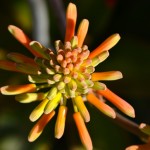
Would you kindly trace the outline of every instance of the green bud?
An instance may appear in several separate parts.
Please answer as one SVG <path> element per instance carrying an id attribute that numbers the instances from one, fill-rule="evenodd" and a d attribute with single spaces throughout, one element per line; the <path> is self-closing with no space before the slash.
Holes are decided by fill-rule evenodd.
<path id="1" fill-rule="evenodd" d="M 52 87 L 49 92 L 47 96 L 48 99 L 51 100 L 56 96 L 58 91 L 56 87 Z"/>
<path id="2" fill-rule="evenodd" d="M 106 88 L 105 84 L 104 84 L 100 82 L 94 82 L 94 84 L 92 88 L 96 90 L 105 90 Z"/>
<path id="3" fill-rule="evenodd" d="M 56 96 L 55 94 L 55 97 L 49 101 L 45 108 L 44 113 L 47 114 L 48 114 L 57 107 L 60 102 L 60 101 L 62 97 L 62 95 L 59 91 Z"/>

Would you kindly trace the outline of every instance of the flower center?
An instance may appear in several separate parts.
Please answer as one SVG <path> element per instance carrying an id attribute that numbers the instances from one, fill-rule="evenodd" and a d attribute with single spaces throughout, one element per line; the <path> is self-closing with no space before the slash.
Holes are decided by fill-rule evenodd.
<path id="1" fill-rule="evenodd" d="M 87 46 L 85 45 L 81 48 L 77 46 L 77 37 L 74 37 L 71 42 L 65 42 L 64 46 L 60 41 L 56 41 L 56 54 L 55 54 L 50 50 L 49 49 L 50 60 L 43 59 L 37 58 L 35 59 L 36 63 L 40 65 L 40 70 L 38 76 L 43 76 L 49 85 L 53 85 L 51 86 L 54 87 L 64 95 L 64 97 L 69 98 L 73 98 L 78 95 L 86 94 L 89 90 L 94 84 L 91 79 L 91 73 L 93 73 L 95 69 L 92 65 L 92 60 L 88 58 L 90 51 L 89 51 Z M 29 76 L 32 77 L 33 80 L 33 76 Z"/>

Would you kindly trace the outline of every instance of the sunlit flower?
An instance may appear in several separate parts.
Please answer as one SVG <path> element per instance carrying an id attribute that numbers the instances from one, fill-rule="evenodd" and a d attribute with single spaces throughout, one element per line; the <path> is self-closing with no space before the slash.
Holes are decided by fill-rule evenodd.
<path id="1" fill-rule="evenodd" d="M 74 112 L 73 117 L 78 130 L 81 141 L 87 150 L 91 150 L 93 146 L 90 136 L 84 123 L 90 121 L 90 115 L 85 105 L 85 102 L 89 102 L 106 115 L 112 118 L 117 117 L 114 109 L 107 105 L 104 100 L 103 97 L 105 98 L 113 104 L 125 114 L 131 117 L 135 116 L 133 107 L 121 98 L 108 89 L 105 84 L 100 82 L 106 80 L 116 80 L 122 78 L 121 72 L 117 71 L 99 72 L 95 72 L 95 67 L 106 59 L 109 55 L 109 51 L 120 39 L 119 34 L 113 34 L 95 49 L 90 53 L 87 45 L 83 45 L 84 40 L 88 30 L 89 23 L 87 19 L 84 19 L 81 23 L 76 34 L 75 29 L 77 14 L 76 6 L 74 4 L 70 3 L 67 9 L 66 18 L 66 33 L 64 42 L 58 41 L 55 42 L 55 52 L 49 48 L 45 48 L 43 45 L 36 41 L 31 41 L 20 28 L 10 25 L 8 29 L 16 39 L 20 42 L 36 57 L 33 59 L 18 53 L 12 53 L 8 54 L 8 58 L 12 61 L 2 60 L 0 62 L 0 68 L 6 70 L 24 73 L 28 75 L 29 84 L 21 85 L 9 85 L 1 87 L 1 93 L 5 95 L 15 95 L 16 100 L 22 103 L 28 103 L 36 101 L 39 101 L 39 105 L 32 111 L 29 117 L 32 122 L 37 121 L 37 122 L 30 132 L 28 139 L 31 142 L 37 139 L 41 134 L 47 123 L 52 119 L 55 114 L 55 108 L 59 106 L 55 128 L 55 137 L 59 139 L 63 135 L 65 128 L 65 124 L 67 112 L 67 101 L 72 101 Z"/>

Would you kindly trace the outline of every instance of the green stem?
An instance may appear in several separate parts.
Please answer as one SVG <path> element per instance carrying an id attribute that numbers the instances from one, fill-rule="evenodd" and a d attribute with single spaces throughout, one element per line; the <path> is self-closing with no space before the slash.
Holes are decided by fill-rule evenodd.
<path id="1" fill-rule="evenodd" d="M 73 99 L 72 100 L 74 111 L 74 112 L 78 112 L 78 109 Z"/>

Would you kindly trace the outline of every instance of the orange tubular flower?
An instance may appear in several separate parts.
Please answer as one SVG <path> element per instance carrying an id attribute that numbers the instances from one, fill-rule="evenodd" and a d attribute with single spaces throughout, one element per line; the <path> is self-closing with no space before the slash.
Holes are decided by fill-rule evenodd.
<path id="1" fill-rule="evenodd" d="M 32 142 L 36 140 L 41 134 L 42 133 L 44 128 L 46 125 L 52 118 L 55 114 L 55 111 L 53 111 L 47 115 L 45 113 L 34 126 L 30 132 L 28 138 L 29 141 Z"/>
<path id="2" fill-rule="evenodd" d="M 74 4 L 70 3 L 67 10 L 66 17 L 66 32 L 65 41 L 70 41 L 74 35 L 75 28 L 77 16 L 77 12 L 76 7 Z"/>
<path id="3" fill-rule="evenodd" d="M 150 143 L 146 143 L 148 144 L 137 145 L 133 145 L 126 148 L 125 150 L 150 150 Z"/>
<path id="4" fill-rule="evenodd" d="M 79 134 L 81 140 L 83 144 L 87 150 L 92 150 L 93 148 L 91 139 L 89 134 L 86 128 L 84 121 L 81 116 L 79 112 L 77 112 L 73 114 L 73 117 L 75 121 Z"/>
<path id="5" fill-rule="evenodd" d="M 11 61 L 0 60 L 0 68 L 5 70 L 18 72 L 27 74 L 29 83 L 24 85 L 11 85 L 5 86 L 0 89 L 1 93 L 5 95 L 15 95 L 16 100 L 22 103 L 28 103 L 37 101 L 41 103 L 31 112 L 29 119 L 33 122 L 37 121 L 36 125 L 34 126 L 29 135 L 29 141 L 31 142 L 35 140 L 39 137 L 47 123 L 51 120 L 55 113 L 55 108 L 59 106 L 59 109 L 55 126 L 55 137 L 59 139 L 62 137 L 65 129 L 65 124 L 67 112 L 67 101 L 72 100 L 74 111 L 73 117 L 78 130 L 81 141 L 87 150 L 92 150 L 92 142 L 84 122 L 90 122 L 90 114 L 87 109 L 85 103 L 86 101 L 93 105 L 104 114 L 114 119 L 116 116 L 114 109 L 109 106 L 104 102 L 103 97 L 105 98 L 113 104 L 125 114 L 131 117 L 135 117 L 134 111 L 133 107 L 111 91 L 100 81 L 111 80 L 116 80 L 122 78 L 122 73 L 118 71 L 99 72 L 95 72 L 95 67 L 106 59 L 109 55 L 109 51 L 120 39 L 119 34 L 114 34 L 107 39 L 94 50 L 90 53 L 87 45 L 83 45 L 88 30 L 89 22 L 87 19 L 83 19 L 80 24 L 76 34 L 75 30 L 77 15 L 77 9 L 75 4 L 71 3 L 68 6 L 66 16 L 66 34 L 63 44 L 60 40 L 56 41 L 55 46 L 56 53 L 45 47 L 40 43 L 36 41 L 31 41 L 22 30 L 17 27 L 10 25 L 8 28 L 12 35 L 28 49 L 33 54 L 35 58 L 33 59 L 18 53 L 11 53 L 7 56 Z"/>

